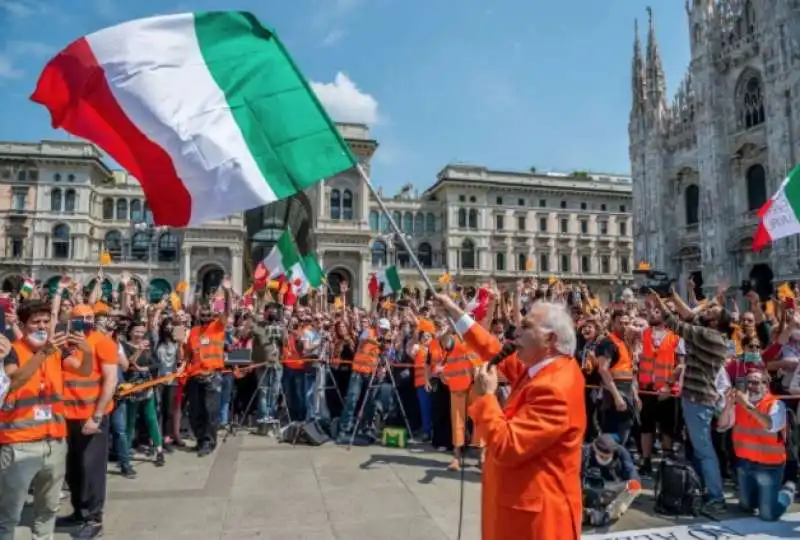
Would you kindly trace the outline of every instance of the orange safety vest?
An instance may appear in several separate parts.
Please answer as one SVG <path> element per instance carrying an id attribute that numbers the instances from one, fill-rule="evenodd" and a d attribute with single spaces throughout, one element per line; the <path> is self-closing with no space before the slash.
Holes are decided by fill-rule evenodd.
<path id="1" fill-rule="evenodd" d="M 195 327 L 191 330 L 188 342 L 189 348 L 191 352 L 191 367 L 193 372 L 198 373 L 208 373 L 224 369 L 224 361 L 225 329 L 217 320 L 203 327 Z"/>
<path id="2" fill-rule="evenodd" d="M 41 366 L 23 386 L 11 392 L 6 396 L 4 404 L 0 405 L 0 445 L 33 442 L 44 440 L 60 440 L 66 438 L 66 428 L 63 398 L 63 375 L 61 354 L 57 351 L 48 356 Z M 34 354 L 25 342 L 18 340 L 11 344 L 17 355 L 20 368 L 32 359 Z"/>
<path id="3" fill-rule="evenodd" d="M 297 347 L 296 337 L 294 333 L 290 333 L 284 347 L 284 359 L 283 363 L 286 368 L 296 370 L 304 370 L 305 366 L 305 362 L 303 360 L 303 356 L 298 352 Z"/>
<path id="4" fill-rule="evenodd" d="M 100 359 L 95 352 L 95 344 L 102 339 L 112 339 L 97 331 L 91 331 L 86 338 L 92 352 L 92 372 L 86 377 L 67 371 L 63 371 L 64 389 L 64 403 L 65 417 L 69 420 L 88 420 L 95 412 L 96 403 L 100 398 L 102 391 L 103 379 Z M 114 401 L 110 399 L 104 414 L 109 414 L 113 409 Z"/>
<path id="5" fill-rule="evenodd" d="M 738 458 L 765 465 L 780 465 L 786 462 L 785 429 L 778 433 L 771 433 L 764 429 L 747 409 L 737 403 L 735 411 L 735 423 L 732 437 L 735 454 Z M 761 414 L 768 414 L 772 406 L 778 399 L 768 392 L 755 407 Z"/>
<path id="6" fill-rule="evenodd" d="M 369 329 L 369 334 L 367 338 L 361 340 L 354 358 L 352 368 L 355 372 L 365 375 L 370 375 L 377 365 L 379 354 L 380 356 L 380 345 L 377 340 L 377 332 L 373 329 Z"/>
<path id="7" fill-rule="evenodd" d="M 474 367 L 480 364 L 481 361 L 479 356 L 475 354 L 469 346 L 457 339 L 453 350 L 446 354 L 442 374 L 442 379 L 451 391 L 465 391 L 469 389 L 473 379 Z"/>
<path id="8" fill-rule="evenodd" d="M 616 347 L 618 352 L 618 361 L 614 365 L 610 367 L 610 373 L 615 381 L 628 382 L 632 381 L 633 377 L 633 365 L 632 356 L 628 347 L 622 340 L 612 333 L 607 336 Z"/>
<path id="9" fill-rule="evenodd" d="M 652 337 L 652 328 L 647 328 L 644 332 L 642 338 L 643 349 L 639 359 L 638 370 L 638 381 L 640 388 L 645 389 L 651 384 L 655 390 L 661 390 L 673 375 L 675 368 L 677 349 L 681 338 L 673 332 L 668 331 L 658 348 L 655 348 Z M 679 384 L 676 380 L 672 386 L 672 393 L 677 395 L 679 391 Z"/>
<path id="10" fill-rule="evenodd" d="M 428 354 L 428 349 L 421 345 L 419 345 L 414 360 L 414 384 L 415 388 L 419 388 L 425 386 L 426 381 L 425 372 L 425 366 Z"/>

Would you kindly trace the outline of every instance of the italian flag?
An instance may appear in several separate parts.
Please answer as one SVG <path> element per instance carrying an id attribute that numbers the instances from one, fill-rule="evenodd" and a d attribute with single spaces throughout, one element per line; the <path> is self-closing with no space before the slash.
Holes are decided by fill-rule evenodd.
<path id="1" fill-rule="evenodd" d="M 300 257 L 296 246 L 288 229 L 281 235 L 278 241 L 269 254 L 262 262 L 265 272 L 265 276 L 264 281 L 280 278 L 286 278 L 291 274 L 291 270 L 300 264 Z"/>
<path id="2" fill-rule="evenodd" d="M 752 242 L 753 251 L 758 251 L 778 239 L 800 234 L 800 166 L 797 166 L 790 172 L 777 191 L 758 212 L 760 222 Z"/>
<path id="3" fill-rule="evenodd" d="M 33 291 L 35 286 L 35 282 L 30 278 L 26 278 L 23 283 L 20 290 L 20 295 L 25 298 L 29 296 Z"/>
<path id="4" fill-rule="evenodd" d="M 157 225 L 180 227 L 193 226 L 283 199 L 356 165 L 356 160 L 280 40 L 251 14 L 236 12 L 208 12 L 170 15 L 135 20 L 107 28 L 74 41 L 45 66 L 31 99 L 49 109 L 53 126 L 97 144 L 140 182 Z"/>
<path id="5" fill-rule="evenodd" d="M 368 289 L 372 298 L 391 295 L 400 291 L 402 287 L 399 275 L 395 266 L 390 266 L 373 274 L 368 285 Z"/>
<path id="6" fill-rule="evenodd" d="M 322 284 L 324 273 L 315 256 L 310 254 L 300 257 L 300 260 L 291 267 L 289 280 L 292 285 L 295 294 L 299 297 L 305 296 L 312 288 L 316 289 Z"/>

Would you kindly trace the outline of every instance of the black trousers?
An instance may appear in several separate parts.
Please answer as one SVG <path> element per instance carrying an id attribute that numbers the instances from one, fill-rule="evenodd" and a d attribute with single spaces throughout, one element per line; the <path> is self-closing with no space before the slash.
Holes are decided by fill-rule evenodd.
<path id="1" fill-rule="evenodd" d="M 431 396 L 432 402 L 432 445 L 437 448 L 444 447 L 449 451 L 453 451 L 452 436 L 452 429 L 450 417 L 450 392 L 448 387 L 439 380 L 436 389 Z"/>
<path id="2" fill-rule="evenodd" d="M 173 430 L 174 409 L 178 385 L 162 385 L 159 390 L 159 404 L 160 408 L 159 413 L 159 418 L 162 436 L 173 439 Z"/>
<path id="3" fill-rule="evenodd" d="M 215 448 L 217 443 L 217 432 L 219 428 L 221 400 L 221 378 L 219 374 L 215 374 L 207 379 L 192 378 L 188 381 L 186 386 L 189 410 L 190 424 L 199 448 L 208 447 Z"/>
<path id="4" fill-rule="evenodd" d="M 85 420 L 67 420 L 67 427 L 68 445 L 66 463 L 66 481 L 70 491 L 71 503 L 75 515 L 79 516 L 85 521 L 102 523 L 104 507 L 106 496 L 106 478 L 108 461 L 109 423 L 107 415 L 101 423 L 101 431 L 93 435 L 83 435 L 82 430 Z"/>

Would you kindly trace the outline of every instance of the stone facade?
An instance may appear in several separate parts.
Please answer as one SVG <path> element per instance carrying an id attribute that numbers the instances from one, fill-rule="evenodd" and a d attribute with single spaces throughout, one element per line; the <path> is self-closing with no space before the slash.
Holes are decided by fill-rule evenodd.
<path id="1" fill-rule="evenodd" d="M 689 0 L 686 7 L 692 61 L 671 104 L 667 100 L 664 75 L 651 11 L 645 52 L 636 34 L 632 71 L 632 104 L 629 126 L 631 168 L 633 181 L 635 254 L 637 260 L 646 260 L 654 268 L 666 271 L 683 288 L 687 277 L 692 274 L 708 293 L 725 284 L 733 287 L 743 280 L 751 280 L 761 293 L 769 293 L 778 281 L 800 279 L 800 242 L 797 237 L 782 241 L 759 253 L 752 253 L 751 242 L 758 220 L 756 213 L 798 161 L 800 121 L 800 4 L 787 0 Z"/>
<path id="2" fill-rule="evenodd" d="M 113 263 L 104 269 L 107 290 L 116 286 L 123 271 L 128 271 L 155 298 L 184 280 L 208 290 L 217 285 L 224 272 L 231 273 L 234 289 L 242 290 L 257 261 L 263 259 L 288 226 L 302 251 L 317 253 L 335 291 L 343 279 L 350 283 L 350 301 L 368 304 L 367 278 L 378 268 L 393 264 L 398 267 L 405 285 L 411 289 L 426 289 L 401 240 L 405 239 L 434 283 L 449 269 L 463 285 L 478 285 L 493 277 L 509 287 L 522 273 L 586 281 L 605 299 L 631 282 L 633 262 L 630 177 L 574 171 L 570 174 L 494 171 L 481 166 L 449 165 L 440 171 L 432 185 L 421 193 L 408 184 L 396 196 L 379 195 L 403 233 L 401 238 L 391 232 L 388 220 L 356 168 L 320 183 L 292 198 L 191 229 L 155 229 L 138 181 L 124 172 L 109 170 L 95 146 L 80 142 L 44 142 L 36 143 L 0 143 L 0 284 L 8 291 L 18 286 L 24 274 L 53 285 L 65 274 L 89 286 L 95 280 L 102 251 L 112 254 Z M 378 147 L 365 124 L 337 125 L 368 176 L 371 158 Z"/>

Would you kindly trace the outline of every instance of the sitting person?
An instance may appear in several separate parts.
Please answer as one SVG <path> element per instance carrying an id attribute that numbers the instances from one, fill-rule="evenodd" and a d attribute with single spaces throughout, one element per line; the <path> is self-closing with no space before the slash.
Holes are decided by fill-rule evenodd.
<path id="1" fill-rule="evenodd" d="M 582 473 L 584 504 L 584 523 L 596 526 L 604 526 L 619 519 L 642 489 L 639 476 L 630 453 L 609 434 L 601 434 L 593 442 L 584 445 L 582 465 Z"/>
<path id="2" fill-rule="evenodd" d="M 791 481 L 781 487 L 787 455 L 785 436 L 786 430 L 786 411 L 784 403 L 769 392 L 767 377 L 762 369 L 753 369 L 746 376 L 746 392 L 732 388 L 718 422 L 718 431 L 733 429 L 733 445 L 738 464 L 739 505 L 744 511 L 752 512 L 757 508 L 760 519 L 767 521 L 777 521 L 793 501 L 796 489 Z"/>

